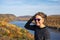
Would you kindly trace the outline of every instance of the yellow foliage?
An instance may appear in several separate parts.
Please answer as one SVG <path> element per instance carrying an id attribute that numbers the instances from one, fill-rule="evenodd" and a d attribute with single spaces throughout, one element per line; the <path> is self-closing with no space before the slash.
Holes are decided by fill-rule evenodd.
<path id="1" fill-rule="evenodd" d="M 25 38 L 28 37 L 28 39 L 32 38 L 33 39 L 30 33 L 26 29 L 21 28 L 13 24 L 8 23 L 3 21 L 0 22 L 0 34 L 4 36 L 4 35 L 10 37 L 10 38 L 24 38 L 25 37 Z M 1 31 L 2 30 L 2 31 Z M 26 37 L 25 36 L 26 36 Z"/>

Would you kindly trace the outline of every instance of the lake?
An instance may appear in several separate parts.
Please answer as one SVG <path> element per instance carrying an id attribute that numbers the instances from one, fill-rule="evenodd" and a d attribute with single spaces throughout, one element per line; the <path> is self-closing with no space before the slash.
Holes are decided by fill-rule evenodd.
<path id="1" fill-rule="evenodd" d="M 60 40 L 60 31 L 58 31 L 54 29 L 49 28 L 48 31 L 50 32 L 50 36 L 51 40 Z M 14 24 L 20 27 L 25 29 L 24 26 L 25 25 L 27 21 L 14 21 L 9 23 Z M 30 30 L 29 32 L 32 34 L 34 34 L 34 32 Z"/>

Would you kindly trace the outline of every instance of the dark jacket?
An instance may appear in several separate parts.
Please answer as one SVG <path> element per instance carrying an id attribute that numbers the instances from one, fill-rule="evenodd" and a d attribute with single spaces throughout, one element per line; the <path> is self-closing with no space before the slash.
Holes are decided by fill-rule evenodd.
<path id="1" fill-rule="evenodd" d="M 47 29 L 47 26 L 43 28 L 39 28 L 38 26 L 34 25 L 28 25 L 30 26 L 25 26 L 25 28 L 31 30 L 35 31 L 34 35 L 35 39 L 36 40 L 50 40 L 50 35 Z"/>

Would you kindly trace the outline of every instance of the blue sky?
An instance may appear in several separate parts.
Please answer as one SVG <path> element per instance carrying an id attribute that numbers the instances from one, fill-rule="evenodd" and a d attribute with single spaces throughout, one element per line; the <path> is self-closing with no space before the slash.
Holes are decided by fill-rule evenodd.
<path id="1" fill-rule="evenodd" d="M 17 16 L 32 15 L 33 15 L 38 12 L 43 12 L 48 15 L 56 15 L 56 14 L 60 15 L 60 0 L 0 0 L 0 14 L 15 14 Z"/>

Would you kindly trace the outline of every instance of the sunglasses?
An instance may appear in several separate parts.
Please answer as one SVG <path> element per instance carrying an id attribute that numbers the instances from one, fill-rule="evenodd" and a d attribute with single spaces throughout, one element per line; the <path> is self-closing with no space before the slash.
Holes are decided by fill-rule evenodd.
<path id="1" fill-rule="evenodd" d="M 39 21 L 42 19 L 34 19 L 36 22 L 36 20 Z"/>

